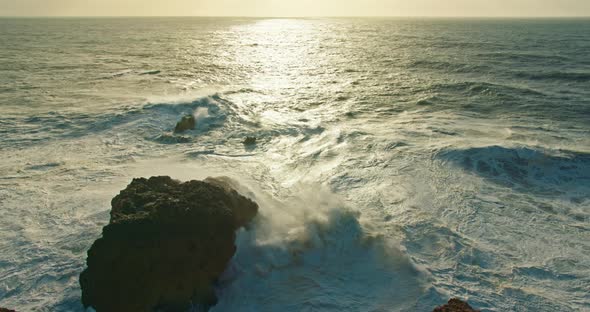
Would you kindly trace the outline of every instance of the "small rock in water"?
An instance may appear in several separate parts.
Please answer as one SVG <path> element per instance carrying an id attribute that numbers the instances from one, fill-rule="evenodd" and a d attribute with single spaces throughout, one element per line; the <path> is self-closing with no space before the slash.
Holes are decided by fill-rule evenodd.
<path id="1" fill-rule="evenodd" d="M 256 144 L 257 140 L 256 137 L 252 137 L 248 136 L 243 142 L 244 145 L 252 145 Z"/>
<path id="2" fill-rule="evenodd" d="M 433 312 L 478 312 L 478 310 L 473 309 L 469 304 L 456 298 L 453 298 L 449 300 L 447 304 L 438 307 L 433 310 Z"/>
<path id="3" fill-rule="evenodd" d="M 174 133 L 179 133 L 183 132 L 187 130 L 191 130 L 195 129 L 196 125 L 196 121 L 194 116 L 192 115 L 186 115 L 182 117 L 182 118 L 176 125 L 175 130 L 174 128 Z"/>
<path id="4" fill-rule="evenodd" d="M 169 134 L 163 134 L 155 138 L 155 141 L 164 144 L 172 144 L 183 143 L 187 143 L 191 142 L 191 138 L 186 136 Z"/>

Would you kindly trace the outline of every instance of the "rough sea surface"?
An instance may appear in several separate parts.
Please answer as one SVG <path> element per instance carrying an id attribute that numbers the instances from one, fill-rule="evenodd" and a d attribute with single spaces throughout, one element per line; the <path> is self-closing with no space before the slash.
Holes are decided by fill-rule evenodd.
<path id="1" fill-rule="evenodd" d="M 82 311 L 78 277 L 85 266 L 86 252 L 109 219 L 110 200 L 136 176 L 168 175 L 184 180 L 224 174 L 242 183 L 243 192 L 261 204 L 261 216 L 254 227 L 239 234 L 238 253 L 218 286 L 220 302 L 212 311 L 427 311 L 456 295 L 485 311 L 590 311 L 590 20 L 436 19 L 262 19 L 230 18 L 0 19 L 0 305 L 23 311 Z M 198 128 L 180 135 L 171 134 L 176 122 L 185 114 L 195 114 Z M 258 138 L 255 147 L 241 144 L 248 135 Z"/>

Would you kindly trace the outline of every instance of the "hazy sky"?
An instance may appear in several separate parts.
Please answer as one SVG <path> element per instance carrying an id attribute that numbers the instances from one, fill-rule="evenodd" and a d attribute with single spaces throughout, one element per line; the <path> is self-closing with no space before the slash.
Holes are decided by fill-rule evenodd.
<path id="1" fill-rule="evenodd" d="M 215 16 L 590 16 L 590 0 L 0 0 L 0 16 L 83 16 L 87 15 L 102 16 L 165 16 L 169 15 L 182 16 L 196 15 Z"/>

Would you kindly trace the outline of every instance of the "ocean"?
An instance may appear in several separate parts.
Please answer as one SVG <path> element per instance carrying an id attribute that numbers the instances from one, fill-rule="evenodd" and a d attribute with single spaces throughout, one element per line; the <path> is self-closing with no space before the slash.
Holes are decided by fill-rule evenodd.
<path id="1" fill-rule="evenodd" d="M 165 174 L 181 180 L 227 175 L 242 184 L 242 191 L 261 205 L 257 225 L 238 234 L 238 252 L 217 288 L 220 301 L 211 311 L 429 311 L 456 295 L 482 311 L 590 311 L 590 19 L 471 19 L 371 18 L 260 19 L 248 18 L 0 18 L 0 306 L 25 311 L 83 311 L 78 276 L 85 267 L 86 252 L 109 220 L 110 200 L 134 178 Z M 171 130 L 185 113 L 197 117 L 197 129 L 176 135 Z M 256 137 L 256 146 L 242 144 L 247 136 Z"/>

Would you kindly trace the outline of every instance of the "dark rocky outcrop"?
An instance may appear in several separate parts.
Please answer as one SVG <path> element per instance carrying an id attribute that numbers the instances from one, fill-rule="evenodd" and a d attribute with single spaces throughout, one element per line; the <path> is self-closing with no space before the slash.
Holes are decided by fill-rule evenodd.
<path id="1" fill-rule="evenodd" d="M 229 179 L 209 178 L 204 181 L 179 182 L 168 177 L 154 177 L 135 179 L 112 200 L 111 221 L 103 230 L 103 236 L 96 241 L 88 252 L 87 268 L 80 276 L 83 303 L 85 307 L 92 306 L 99 312 L 138 311 L 184 311 L 192 305 L 207 307 L 215 304 L 217 299 L 212 285 L 225 269 L 236 250 L 235 244 L 236 230 L 251 221 L 257 213 L 257 204 L 236 192 Z"/>
<path id="2" fill-rule="evenodd" d="M 478 310 L 473 309 L 469 304 L 456 298 L 453 298 L 449 300 L 447 304 L 438 307 L 433 310 L 433 312 L 478 312 Z"/>
<path id="3" fill-rule="evenodd" d="M 17 311 L 13 310 L 5 308 L 0 308 L 0 312 L 15 312 Z"/>
<path id="4" fill-rule="evenodd" d="M 189 130 L 194 130 L 196 126 L 196 121 L 194 116 L 192 115 L 186 115 L 182 117 L 182 118 L 176 125 L 174 131 L 174 133 L 180 133 Z"/>

